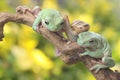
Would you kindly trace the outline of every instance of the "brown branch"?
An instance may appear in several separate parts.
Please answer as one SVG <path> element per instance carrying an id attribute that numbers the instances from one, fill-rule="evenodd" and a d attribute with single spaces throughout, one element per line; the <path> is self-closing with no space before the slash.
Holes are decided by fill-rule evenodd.
<path id="1" fill-rule="evenodd" d="M 88 69 L 89 69 L 97 62 L 99 61 L 95 59 L 88 56 L 86 56 L 82 58 L 79 57 L 78 54 L 84 52 L 84 49 L 82 47 L 78 46 L 76 42 L 75 42 L 68 44 L 63 40 L 58 35 L 53 32 L 48 31 L 48 30 L 43 27 L 40 27 L 39 32 L 40 34 L 52 43 L 53 43 L 53 45 L 57 47 L 60 51 L 61 53 L 62 51 L 62 55 L 60 57 L 65 63 L 70 64 L 75 64 L 77 62 L 81 61 L 85 64 Z M 3 29 L 4 25 L 8 22 L 12 22 L 25 24 L 31 26 L 32 26 L 33 22 L 35 18 L 35 17 L 28 13 L 24 14 L 20 14 L 18 13 L 14 14 L 8 13 L 0 13 L 0 38 L 1 42 L 3 37 L 4 37 L 3 33 Z M 92 71 L 91 72 L 95 77 L 98 80 L 120 80 L 120 73 L 111 71 L 110 69 L 102 69 L 104 70 L 100 70 L 97 74 Z"/>

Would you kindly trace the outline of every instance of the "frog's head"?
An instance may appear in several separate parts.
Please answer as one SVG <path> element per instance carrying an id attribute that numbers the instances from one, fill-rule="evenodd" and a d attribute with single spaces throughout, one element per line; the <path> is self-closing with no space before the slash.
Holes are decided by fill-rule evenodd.
<path id="1" fill-rule="evenodd" d="M 93 47 L 96 48 L 97 48 L 99 41 L 98 39 L 99 35 L 93 32 L 90 32 L 86 31 L 88 32 L 83 32 L 78 35 L 78 37 L 77 41 L 78 45 L 79 45 L 86 48 L 92 48 L 90 47 L 94 48 Z"/>
<path id="2" fill-rule="evenodd" d="M 48 30 L 53 31 L 58 31 L 62 29 L 64 24 L 64 20 L 61 14 L 60 13 L 60 12 L 54 10 L 48 9 L 47 8 L 47 12 L 48 13 L 44 14 L 45 15 L 43 20 L 42 18 L 42 23 Z"/>

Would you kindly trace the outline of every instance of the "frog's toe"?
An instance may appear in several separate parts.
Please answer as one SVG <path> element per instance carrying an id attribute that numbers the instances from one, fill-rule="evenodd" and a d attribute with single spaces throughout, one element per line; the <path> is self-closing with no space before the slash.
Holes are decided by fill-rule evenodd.
<path id="1" fill-rule="evenodd" d="M 101 68 L 99 65 L 96 65 L 90 68 L 91 72 L 93 70 L 95 70 L 95 73 L 98 73 Z"/>
<path id="2" fill-rule="evenodd" d="M 90 68 L 91 71 L 97 68 L 97 65 L 94 66 Z"/>
<path id="3" fill-rule="evenodd" d="M 80 52 L 79 57 L 82 57 L 85 56 L 81 53 Z"/>
<path id="4" fill-rule="evenodd" d="M 98 73 L 101 68 L 99 66 L 95 71 L 95 73 Z"/>
<path id="5" fill-rule="evenodd" d="M 95 70 L 95 73 L 98 73 L 100 69 L 107 68 L 107 66 L 105 65 L 98 64 L 89 69 L 92 70 L 90 71 Z"/>
<path id="6" fill-rule="evenodd" d="M 87 53 L 80 53 L 79 56 L 82 57 L 88 55 Z"/>

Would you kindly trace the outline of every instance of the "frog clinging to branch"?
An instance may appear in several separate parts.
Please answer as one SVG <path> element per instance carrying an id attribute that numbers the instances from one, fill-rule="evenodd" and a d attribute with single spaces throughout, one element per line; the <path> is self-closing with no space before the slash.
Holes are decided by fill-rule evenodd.
<path id="1" fill-rule="evenodd" d="M 113 67 L 115 64 L 115 63 L 111 56 L 112 56 L 112 53 L 110 45 L 108 43 L 104 37 L 96 33 L 87 31 L 88 32 L 83 32 L 78 35 L 77 43 L 81 46 L 85 48 L 85 52 L 79 55 L 80 56 L 86 56 L 87 55 L 94 58 L 100 58 L 101 60 L 101 62 L 95 65 L 91 68 L 91 70 L 95 70 L 96 74 L 100 69 L 105 68 Z"/>
<path id="2" fill-rule="evenodd" d="M 64 20 L 62 14 L 58 11 L 51 9 L 43 9 L 41 10 L 39 6 L 35 6 L 32 11 L 29 7 L 23 6 L 19 6 L 18 8 L 17 6 L 17 10 L 16 8 L 17 12 L 21 11 L 23 13 L 29 12 L 34 15 L 32 16 L 35 16 L 35 20 L 32 27 L 33 29 L 33 30 L 37 31 L 40 26 L 43 26 L 50 31 L 56 32 L 61 30 L 62 29 L 64 24 Z"/>

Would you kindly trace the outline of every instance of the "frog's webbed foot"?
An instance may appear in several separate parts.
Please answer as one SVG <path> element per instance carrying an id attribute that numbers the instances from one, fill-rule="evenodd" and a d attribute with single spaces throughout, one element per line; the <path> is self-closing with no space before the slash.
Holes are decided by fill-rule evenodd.
<path id="1" fill-rule="evenodd" d="M 25 6 L 19 6 L 16 8 L 16 12 L 18 12 L 22 14 L 26 14 L 28 12 L 32 14 L 32 11 L 29 7 Z"/>
<path id="2" fill-rule="evenodd" d="M 99 70 L 105 68 L 109 67 L 103 64 L 97 64 L 90 68 L 91 71 L 94 70 L 95 70 L 95 73 L 98 73 Z"/>

